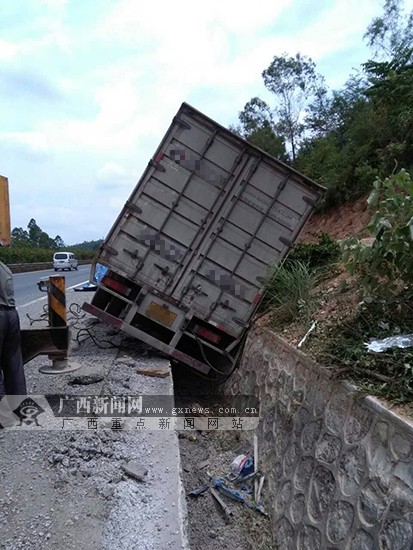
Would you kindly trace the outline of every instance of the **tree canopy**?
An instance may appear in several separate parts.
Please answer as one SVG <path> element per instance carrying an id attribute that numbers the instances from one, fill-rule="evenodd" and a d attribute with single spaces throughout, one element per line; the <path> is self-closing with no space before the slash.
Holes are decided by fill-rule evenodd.
<path id="1" fill-rule="evenodd" d="M 384 178 L 399 169 L 413 170 L 413 11 L 405 15 L 402 0 L 385 0 L 382 14 L 373 19 L 366 31 L 364 38 L 371 49 L 371 56 L 355 74 L 351 74 L 341 90 L 329 90 L 312 59 L 302 54 L 276 56 L 262 73 L 264 87 L 271 93 L 271 100 L 265 102 L 258 97 L 253 97 L 239 114 L 238 133 L 270 154 L 290 163 L 308 176 L 325 185 L 328 189 L 323 205 L 325 207 L 354 199 L 369 191 L 376 178 Z"/>
<path id="2" fill-rule="evenodd" d="M 58 235 L 54 238 L 52 238 L 36 224 L 36 220 L 32 218 L 27 225 L 27 230 L 20 227 L 15 227 L 12 231 L 12 246 L 20 246 L 44 249 L 55 249 L 64 248 L 65 244 L 62 238 Z"/>

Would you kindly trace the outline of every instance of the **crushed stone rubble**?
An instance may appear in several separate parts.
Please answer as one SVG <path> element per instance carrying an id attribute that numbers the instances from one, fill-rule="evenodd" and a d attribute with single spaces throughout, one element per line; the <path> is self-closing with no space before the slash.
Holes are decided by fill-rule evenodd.
<path id="1" fill-rule="evenodd" d="M 35 550 L 53 548 L 68 550 L 82 548 L 105 550 L 138 548 L 142 550 L 188 549 L 186 534 L 186 509 L 180 477 L 180 458 L 177 434 L 172 431 L 73 430 L 43 429 L 29 430 L 8 429 L 0 431 L 0 550 Z M 29 395 L 65 394 L 70 395 L 173 395 L 172 377 L 158 378 L 138 374 L 138 367 L 146 367 L 162 371 L 169 370 L 169 362 L 160 354 L 151 354 L 149 349 L 82 313 L 79 307 L 71 307 L 76 315 L 68 315 L 72 339 L 69 357 L 83 366 L 74 373 L 49 376 L 39 373 L 39 367 L 48 362 L 47 357 L 38 357 L 25 366 Z M 41 317 L 40 306 L 34 303 L 25 311 L 19 311 L 23 326 L 29 325 L 29 318 Z M 89 296 L 68 291 L 67 302 L 81 305 Z"/>

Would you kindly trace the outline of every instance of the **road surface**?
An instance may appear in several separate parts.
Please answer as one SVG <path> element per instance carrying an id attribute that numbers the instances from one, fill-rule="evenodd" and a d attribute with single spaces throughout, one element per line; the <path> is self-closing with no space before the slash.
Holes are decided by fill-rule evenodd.
<path id="1" fill-rule="evenodd" d="M 125 343 L 123 334 L 102 323 L 96 323 L 94 318 L 75 308 L 68 317 L 71 334 L 69 362 L 81 365 L 76 372 L 50 375 L 39 372 L 40 367 L 52 364 L 47 356 L 36 357 L 25 365 L 28 393 L 35 406 L 37 422 L 21 423 L 12 428 L 0 430 L 0 550 L 77 550 L 82 547 L 91 550 L 188 550 L 186 531 L 186 503 L 180 476 L 181 468 L 178 439 L 173 423 L 162 430 L 157 417 L 155 428 L 141 429 L 138 418 L 134 416 L 135 426 L 119 429 L 118 421 L 126 422 L 128 416 L 117 407 L 126 397 L 166 396 L 169 400 L 173 395 L 173 383 L 168 360 L 141 348 L 141 344 Z M 70 427 L 79 415 L 70 418 L 52 417 L 44 400 L 45 395 L 65 396 L 63 402 L 70 398 L 79 404 L 75 408 L 81 412 L 84 403 L 100 424 L 94 428 L 85 416 L 80 427 Z M 18 307 L 22 326 L 29 329 L 29 318 L 40 320 L 34 328 L 47 327 L 47 319 L 42 314 L 46 298 Z M 67 302 L 81 306 L 83 302 L 91 299 L 92 294 L 68 290 Z M 169 376 L 158 378 L 138 374 L 142 367 L 165 370 Z M 142 479 L 136 479 L 124 470 L 131 462 L 145 472 Z M 97 403 L 104 403 L 108 413 L 97 412 L 94 396 L 99 396 Z M 46 407 L 39 410 L 40 402 Z"/>
<path id="2" fill-rule="evenodd" d="M 89 280 L 90 269 L 90 265 L 82 265 L 75 271 L 56 272 L 52 269 L 22 273 L 15 273 L 13 277 L 16 305 L 20 308 L 25 306 L 36 300 L 46 296 L 46 293 L 40 292 L 37 285 L 41 278 L 46 278 L 52 275 L 64 275 L 66 280 L 66 289 L 76 286 Z"/>

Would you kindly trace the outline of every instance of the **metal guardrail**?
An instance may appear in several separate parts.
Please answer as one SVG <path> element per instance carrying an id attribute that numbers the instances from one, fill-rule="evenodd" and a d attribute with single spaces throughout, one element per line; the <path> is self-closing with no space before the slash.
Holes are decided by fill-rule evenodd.
<path id="1" fill-rule="evenodd" d="M 7 264 L 10 270 L 14 273 L 28 272 L 40 270 L 53 269 L 53 262 L 37 262 L 35 263 L 27 263 Z M 92 260 L 79 260 L 78 263 L 80 265 L 88 265 L 92 263 Z"/>

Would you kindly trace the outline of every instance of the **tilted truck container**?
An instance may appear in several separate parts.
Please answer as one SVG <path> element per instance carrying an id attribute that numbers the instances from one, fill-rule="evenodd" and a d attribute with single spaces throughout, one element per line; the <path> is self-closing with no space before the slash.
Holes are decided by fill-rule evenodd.
<path id="1" fill-rule="evenodd" d="M 323 188 L 291 168 L 248 143 L 190 106 L 183 103 L 158 148 L 99 250 L 94 264 L 103 264 L 107 269 L 90 304 L 85 303 L 83 308 L 103 321 L 168 354 L 172 360 L 188 365 L 202 374 L 218 378 L 228 375 L 236 365 L 251 320 L 263 294 L 265 281 L 270 266 L 280 262 L 289 251 L 323 192 Z"/>

